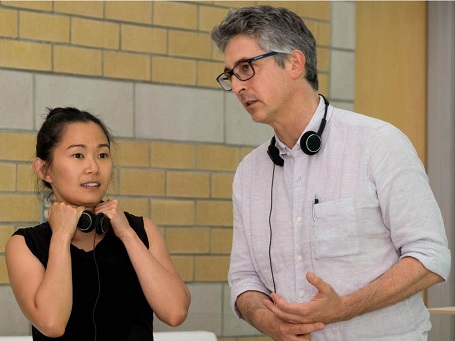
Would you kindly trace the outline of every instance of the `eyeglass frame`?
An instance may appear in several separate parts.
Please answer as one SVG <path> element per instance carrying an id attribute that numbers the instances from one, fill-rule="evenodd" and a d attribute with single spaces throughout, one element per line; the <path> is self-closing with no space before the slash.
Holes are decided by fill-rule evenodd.
<path id="1" fill-rule="evenodd" d="M 238 61 L 233 67 L 231 70 L 221 73 L 216 79 L 216 80 L 225 91 L 231 91 L 232 89 L 232 82 L 231 80 L 233 75 L 239 80 L 242 81 L 246 81 L 252 78 L 255 74 L 255 70 L 252 64 L 252 62 L 271 56 L 281 53 L 276 51 L 272 51 L 267 53 L 263 54 L 247 59 Z M 238 74 L 235 73 L 234 70 L 240 63 L 248 63 L 250 66 L 253 72 L 251 76 L 245 79 L 241 79 Z M 230 89 L 226 89 L 223 85 L 220 79 L 223 76 L 229 77 L 230 82 L 231 81 L 231 85 Z"/>

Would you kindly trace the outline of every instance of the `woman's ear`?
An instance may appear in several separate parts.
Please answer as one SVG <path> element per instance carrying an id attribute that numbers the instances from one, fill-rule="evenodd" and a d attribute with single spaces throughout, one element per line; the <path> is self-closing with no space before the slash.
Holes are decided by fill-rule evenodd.
<path id="1" fill-rule="evenodd" d="M 33 169 L 39 178 L 43 181 L 50 183 L 53 182 L 49 174 L 48 176 L 48 167 L 47 162 L 37 157 L 37 158 L 34 159 L 33 164 Z"/>
<path id="2" fill-rule="evenodd" d="M 306 58 L 302 51 L 298 50 L 293 50 L 288 59 L 289 64 L 290 62 L 292 76 L 297 79 L 298 78 L 303 78 L 305 74 L 305 70 Z"/>

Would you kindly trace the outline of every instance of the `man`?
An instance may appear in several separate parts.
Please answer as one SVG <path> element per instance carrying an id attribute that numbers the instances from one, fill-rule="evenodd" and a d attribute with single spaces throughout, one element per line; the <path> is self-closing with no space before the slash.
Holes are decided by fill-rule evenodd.
<path id="1" fill-rule="evenodd" d="M 450 268 L 450 253 L 441 214 L 430 188 L 425 171 L 410 141 L 395 127 L 382 121 L 332 107 L 324 97 L 317 92 L 316 41 L 300 17 L 285 9 L 266 6 L 256 6 L 230 11 L 224 20 L 212 30 L 211 36 L 224 56 L 225 70 L 217 79 L 223 88 L 234 93 L 255 122 L 269 124 L 275 131 L 273 138 L 251 152 L 238 166 L 233 185 L 234 229 L 229 278 L 232 305 L 236 314 L 275 340 L 390 340 L 425 340 L 431 327 L 428 310 L 424 306 L 420 291 L 448 278 Z"/>

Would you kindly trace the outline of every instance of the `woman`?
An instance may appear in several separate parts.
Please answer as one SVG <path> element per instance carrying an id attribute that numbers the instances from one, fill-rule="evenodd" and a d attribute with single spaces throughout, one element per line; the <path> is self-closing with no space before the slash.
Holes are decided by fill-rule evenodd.
<path id="1" fill-rule="evenodd" d="M 190 294 L 171 261 L 163 238 L 159 229 L 150 219 L 135 216 L 122 210 L 118 201 L 108 199 L 103 202 L 112 174 L 111 144 L 113 140 L 107 128 L 97 117 L 75 108 L 55 108 L 49 112 L 37 136 L 36 153 L 33 168 L 42 183 L 51 190 L 55 200 L 49 210 L 48 221 L 42 224 L 16 231 L 6 245 L 6 260 L 11 286 L 21 309 L 32 325 L 33 340 L 48 340 L 53 337 L 62 340 L 153 340 L 153 314 L 169 326 L 177 326 L 185 320 L 190 302 Z"/>

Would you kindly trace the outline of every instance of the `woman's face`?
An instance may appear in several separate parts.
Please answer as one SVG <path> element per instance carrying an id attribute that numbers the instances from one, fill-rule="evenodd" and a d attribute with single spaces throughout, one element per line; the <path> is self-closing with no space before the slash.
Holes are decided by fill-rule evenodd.
<path id="1" fill-rule="evenodd" d="M 76 122 L 66 126 L 61 142 L 57 145 L 53 151 L 53 162 L 47 170 L 44 180 L 51 184 L 56 200 L 78 206 L 93 207 L 100 203 L 107 190 L 113 169 L 109 141 L 100 126 L 92 122 L 87 123 L 81 122 Z"/>

